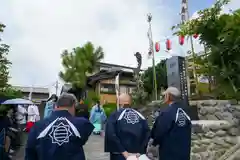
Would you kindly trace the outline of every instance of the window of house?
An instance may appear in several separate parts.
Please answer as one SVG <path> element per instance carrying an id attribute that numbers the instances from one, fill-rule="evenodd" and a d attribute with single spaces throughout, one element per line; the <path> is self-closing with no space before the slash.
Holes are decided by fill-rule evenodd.
<path id="1" fill-rule="evenodd" d="M 133 93 L 134 88 L 133 87 L 129 87 L 128 89 L 128 93 L 131 93 L 129 94 Z"/>
<path id="2" fill-rule="evenodd" d="M 127 87 L 125 86 L 120 86 L 120 91 L 121 95 L 123 93 L 128 93 Z"/>
<path id="3" fill-rule="evenodd" d="M 113 84 L 101 84 L 100 87 L 100 92 L 102 93 L 113 94 L 117 93 L 115 91 L 115 85 Z"/>

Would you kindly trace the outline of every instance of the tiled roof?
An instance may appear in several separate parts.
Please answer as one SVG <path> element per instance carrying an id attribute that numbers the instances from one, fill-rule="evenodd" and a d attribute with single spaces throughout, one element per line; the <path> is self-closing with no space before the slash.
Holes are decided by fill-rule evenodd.
<path id="1" fill-rule="evenodd" d="M 98 63 L 98 64 L 100 68 L 100 70 L 107 70 L 105 69 L 110 70 L 108 69 L 113 70 L 120 70 L 128 72 L 135 72 L 133 71 L 137 68 L 135 67 L 133 67 L 120 65 L 108 63 L 99 62 L 101 63 Z M 142 69 L 141 71 L 143 71 Z"/>
<path id="2" fill-rule="evenodd" d="M 26 87 L 18 86 L 14 86 L 12 87 L 23 92 L 31 92 L 31 89 L 33 93 L 42 93 L 49 94 L 49 89 L 48 88 L 36 87 L 31 88 L 33 87 Z"/>

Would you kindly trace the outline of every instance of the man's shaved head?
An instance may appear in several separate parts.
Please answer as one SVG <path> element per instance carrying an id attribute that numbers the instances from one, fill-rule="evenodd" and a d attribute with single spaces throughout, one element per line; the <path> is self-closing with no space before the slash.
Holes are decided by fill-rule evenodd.
<path id="1" fill-rule="evenodd" d="M 121 94 L 119 97 L 119 104 L 122 105 L 130 105 L 132 100 L 130 95 L 126 94 Z"/>

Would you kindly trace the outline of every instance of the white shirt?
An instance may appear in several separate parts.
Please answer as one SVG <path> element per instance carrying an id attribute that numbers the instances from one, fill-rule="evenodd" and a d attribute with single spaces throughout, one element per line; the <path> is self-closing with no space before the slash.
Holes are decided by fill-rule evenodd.
<path id="1" fill-rule="evenodd" d="M 40 118 L 38 107 L 35 105 L 30 105 L 28 108 L 28 122 L 35 122 L 41 119 Z"/>
<path id="2" fill-rule="evenodd" d="M 16 115 L 16 117 L 18 124 L 25 124 L 26 123 L 26 119 L 25 115 L 27 114 L 27 110 L 23 107 L 24 106 L 18 105 Z"/>

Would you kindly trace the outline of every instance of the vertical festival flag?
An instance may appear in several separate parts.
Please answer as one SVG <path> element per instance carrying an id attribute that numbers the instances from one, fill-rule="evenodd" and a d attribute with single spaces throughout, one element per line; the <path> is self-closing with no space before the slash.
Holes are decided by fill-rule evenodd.
<path id="1" fill-rule="evenodd" d="M 148 59 L 152 59 L 153 57 L 153 51 L 154 53 L 153 47 L 153 43 L 151 35 L 150 31 L 151 32 L 150 28 L 147 33 L 147 34 L 149 41 L 149 46 L 148 55 Z"/>
<path id="2" fill-rule="evenodd" d="M 28 97 L 29 100 L 32 100 L 32 98 L 33 86 L 30 88 L 30 91 Z"/>
<path id="3" fill-rule="evenodd" d="M 117 100 L 117 109 L 119 109 L 119 89 L 120 91 L 119 84 L 119 72 L 118 74 L 115 78 L 115 88 Z"/>

